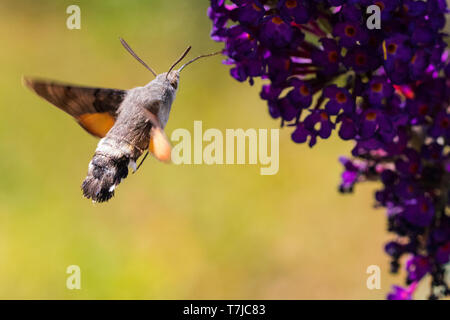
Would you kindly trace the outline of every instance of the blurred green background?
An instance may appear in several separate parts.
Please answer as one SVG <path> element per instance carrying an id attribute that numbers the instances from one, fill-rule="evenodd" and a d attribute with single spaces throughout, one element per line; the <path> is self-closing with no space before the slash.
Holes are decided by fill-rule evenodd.
<path id="1" fill-rule="evenodd" d="M 107 204 L 93 204 L 82 197 L 80 186 L 98 141 L 85 132 L 66 114 L 37 97 L 21 85 L 21 75 L 34 75 L 80 84 L 105 87 L 128 88 L 146 84 L 153 77 L 121 47 L 117 36 L 125 38 L 141 57 L 159 72 L 164 72 L 189 43 L 193 47 L 190 56 L 217 50 L 222 47 L 208 38 L 211 24 L 206 15 L 208 1 L 129 1 L 4 1 L 0 3 L 1 74 L 0 82 L 0 299 L 117 299 L 383 299 L 393 283 L 402 283 L 403 278 L 389 275 L 389 261 L 383 251 L 384 243 L 391 237 L 386 233 L 385 211 L 372 209 L 375 184 L 361 185 L 353 196 L 342 196 L 337 191 L 341 169 L 337 157 L 348 154 L 353 146 L 336 138 L 320 142 L 313 150 L 290 141 L 291 129 L 280 130 L 280 170 L 275 176 L 259 176 L 259 165 L 189 166 L 166 165 L 152 159 L 147 161 L 136 175 L 130 175 L 119 187 L 115 198 Z M 176 128 L 193 129 L 193 120 L 203 120 L 203 128 L 277 128 L 280 122 L 270 119 L 265 102 L 259 99 L 259 82 L 254 87 L 234 81 L 218 56 L 191 66 L 182 74 L 180 88 L 166 130 L 169 135 Z M 66 290 L 66 267 L 73 264 L 81 266 L 82 290 Z M 81 30 L 67 30 L 66 6 L 77 3 L 81 8 Z M 382 290 L 368 290 L 366 268 L 370 265 L 380 265 L 382 272 Z"/>

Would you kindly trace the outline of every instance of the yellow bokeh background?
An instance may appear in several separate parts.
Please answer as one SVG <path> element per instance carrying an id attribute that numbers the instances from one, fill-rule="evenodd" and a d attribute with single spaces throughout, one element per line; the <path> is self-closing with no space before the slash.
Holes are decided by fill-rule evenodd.
<path id="1" fill-rule="evenodd" d="M 106 204 L 93 204 L 82 197 L 80 186 L 98 141 L 84 131 L 67 115 L 25 89 L 21 84 L 21 75 L 32 75 L 85 85 L 119 88 L 130 88 L 146 84 L 153 77 L 123 49 L 118 40 L 119 36 L 125 38 L 141 57 L 157 71 L 164 72 L 188 44 L 193 46 L 190 56 L 220 50 L 222 46 L 209 38 L 211 23 L 206 14 L 209 1 L 136 1 L 45 1 L 5 0 L 0 3 L 0 74 L 0 298 L 7 299 L 356 299 L 383 299 L 393 283 L 402 284 L 403 277 L 389 275 L 389 261 L 382 248 L 392 236 L 387 234 L 385 212 L 373 208 L 376 182 L 358 186 L 354 195 L 343 196 L 337 192 L 341 170 L 337 157 L 350 154 L 352 143 L 340 141 L 336 136 L 326 141 L 321 140 L 315 148 L 295 144 L 290 140 L 291 127 L 280 130 L 280 167 L 277 176 L 260 176 L 259 165 L 185 166 L 168 165 L 149 158 L 137 174 L 129 176 L 117 189 L 116 197 Z M 169 136 L 175 128 L 193 129 L 193 120 L 203 120 L 203 128 L 279 128 L 279 122 L 270 118 L 265 102 L 259 98 L 260 81 L 253 85 L 239 83 L 229 76 L 229 67 L 221 63 L 222 57 L 213 57 L 194 64 L 182 72 L 179 89 L 166 130 Z M 67 290 L 66 285 L 66 268 L 73 264 L 81 267 L 81 290 Z M 67 30 L 66 7 L 77 3 L 81 9 L 81 30 Z M 381 290 L 368 290 L 366 268 L 377 264 L 381 269 Z"/>

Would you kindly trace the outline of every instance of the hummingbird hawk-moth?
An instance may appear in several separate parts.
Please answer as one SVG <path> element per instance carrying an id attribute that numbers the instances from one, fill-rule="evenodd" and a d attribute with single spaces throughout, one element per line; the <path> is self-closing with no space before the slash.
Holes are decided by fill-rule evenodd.
<path id="1" fill-rule="evenodd" d="M 128 166 L 136 172 L 136 160 L 145 153 L 142 163 L 149 151 L 160 161 L 170 161 L 171 145 L 164 131 L 178 87 L 180 73 L 186 66 L 200 58 L 214 55 L 220 52 L 199 56 L 189 61 L 176 70 L 175 66 L 184 59 L 191 47 L 187 48 L 178 60 L 174 62 L 167 72 L 158 74 L 143 61 L 137 55 L 124 40 L 120 38 L 122 44 L 128 52 L 149 70 L 156 78 L 143 87 L 138 87 L 127 90 L 87 87 L 70 85 L 56 82 L 25 77 L 24 84 L 37 94 L 49 102 L 70 115 L 89 133 L 101 139 L 98 144 L 93 157 L 89 164 L 87 176 L 81 186 L 84 196 L 96 202 L 106 202 L 114 195 L 115 188 L 128 174 Z"/>

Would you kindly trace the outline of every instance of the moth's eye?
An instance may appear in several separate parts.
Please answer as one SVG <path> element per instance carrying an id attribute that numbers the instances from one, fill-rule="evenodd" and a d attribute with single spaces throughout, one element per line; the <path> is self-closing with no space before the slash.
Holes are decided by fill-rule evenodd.
<path id="1" fill-rule="evenodd" d="M 173 88 L 176 89 L 177 89 L 178 85 L 178 81 L 176 80 L 172 80 L 174 81 L 170 81 L 172 82 L 170 83 Z"/>

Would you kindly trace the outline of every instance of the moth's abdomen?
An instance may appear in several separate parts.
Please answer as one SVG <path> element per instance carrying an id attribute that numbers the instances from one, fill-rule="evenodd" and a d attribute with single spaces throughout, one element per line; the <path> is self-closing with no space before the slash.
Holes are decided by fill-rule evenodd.
<path id="1" fill-rule="evenodd" d="M 128 175 L 128 165 L 135 163 L 135 156 L 132 151 L 133 147 L 127 144 L 120 143 L 114 139 L 109 138 L 105 138 L 100 141 L 93 158 L 89 164 L 87 177 L 85 179 L 82 184 L 82 188 L 84 196 L 96 202 L 103 202 L 107 201 L 114 196 L 115 187 Z"/>
<path id="2" fill-rule="evenodd" d="M 108 156 L 96 154 L 91 161 L 86 179 L 83 181 L 82 186 L 83 193 L 85 197 L 91 199 L 96 202 L 104 202 L 109 200 L 114 194 L 115 187 L 120 183 L 122 179 L 126 178 L 128 174 L 128 167 L 129 159 L 124 158 L 122 159 L 114 159 Z"/>

